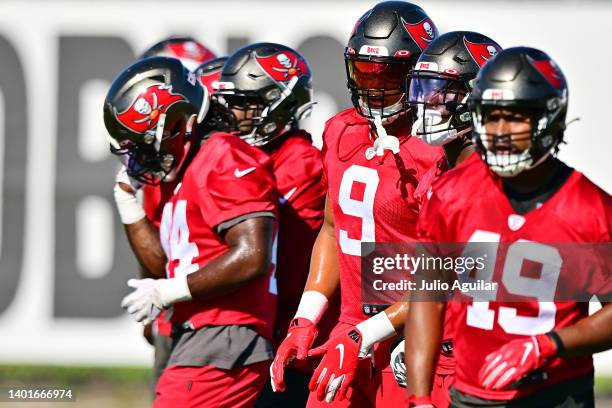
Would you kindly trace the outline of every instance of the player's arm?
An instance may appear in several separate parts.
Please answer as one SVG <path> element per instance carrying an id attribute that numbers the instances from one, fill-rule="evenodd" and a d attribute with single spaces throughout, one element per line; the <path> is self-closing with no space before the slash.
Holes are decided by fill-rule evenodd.
<path id="1" fill-rule="evenodd" d="M 315 291 L 320 293 L 328 299 L 334 294 L 338 287 L 339 283 L 339 269 L 336 238 L 334 229 L 333 214 L 328 195 L 325 201 L 324 221 L 313 246 L 311 258 L 309 275 L 305 287 L 304 292 L 311 291 Z"/>
<path id="2" fill-rule="evenodd" d="M 270 370 L 272 387 L 274 391 L 284 391 L 285 387 L 284 378 L 284 368 L 293 358 L 305 359 L 318 333 L 316 325 L 327 308 L 329 298 L 333 296 L 339 285 L 339 265 L 336 240 L 333 219 L 333 213 L 328 195 L 325 202 L 325 211 L 323 224 L 315 241 L 312 252 L 309 274 L 302 297 L 295 316 L 290 325 L 287 336 L 278 349 Z"/>
<path id="3" fill-rule="evenodd" d="M 131 247 L 141 267 L 141 277 L 163 278 L 165 274 L 166 257 L 160 242 L 159 233 L 158 229 L 154 226 L 146 216 L 141 204 L 137 199 L 136 192 L 139 187 L 135 182 L 128 177 L 124 167 L 117 174 L 114 190 L 114 196 L 117 208 L 127 237 Z"/>
<path id="4" fill-rule="evenodd" d="M 574 325 L 555 330 L 561 342 L 559 345 L 562 349 L 557 351 L 562 357 L 573 357 L 589 355 L 607 350 L 612 348 L 612 303 L 605 303 L 601 309 L 592 315 L 581 320 Z"/>
<path id="5" fill-rule="evenodd" d="M 272 259 L 272 250 L 274 235 L 274 218 L 266 216 L 260 216 L 245 220 L 230 228 L 224 233 L 224 238 L 229 248 L 225 253 L 208 263 L 198 271 L 187 276 L 187 283 L 190 293 L 193 298 L 209 299 L 225 295 L 235 291 L 255 280 L 266 276 L 269 270 Z"/>
<path id="6" fill-rule="evenodd" d="M 592 315 L 581 320 L 574 325 L 557 329 L 547 333 L 515 340 L 506 344 L 486 357 L 485 362 L 479 373 L 479 381 L 485 389 L 508 389 L 519 387 L 523 381 L 528 380 L 532 374 L 543 368 L 556 357 L 573 357 L 589 355 L 612 348 L 612 304 L 604 304 L 603 308 Z"/>
<path id="7" fill-rule="evenodd" d="M 443 327 L 445 308 L 445 302 L 415 302 L 410 305 L 405 327 L 405 349 L 406 381 L 408 394 L 418 397 L 425 397 L 430 395 L 433 384 L 433 379 L 437 360 L 440 350 L 443 333 Z"/>
<path id="8" fill-rule="evenodd" d="M 268 273 L 272 256 L 272 251 L 274 231 L 274 219 L 269 216 L 257 216 L 242 221 L 230 227 L 225 232 L 224 237 L 229 249 L 197 271 L 190 274 L 167 279 L 132 279 L 128 281 L 128 286 L 136 289 L 122 300 L 122 305 L 136 320 L 146 325 L 155 319 L 161 311 L 175 303 L 194 299 L 210 299 L 236 291 L 254 280 L 263 277 Z"/>
<path id="9" fill-rule="evenodd" d="M 164 278 L 165 274 L 166 256 L 161 245 L 158 229 L 153 225 L 147 217 L 145 217 L 134 223 L 130 224 L 124 224 L 124 230 L 128 239 L 130 246 L 140 265 L 141 277 L 146 278 Z"/>

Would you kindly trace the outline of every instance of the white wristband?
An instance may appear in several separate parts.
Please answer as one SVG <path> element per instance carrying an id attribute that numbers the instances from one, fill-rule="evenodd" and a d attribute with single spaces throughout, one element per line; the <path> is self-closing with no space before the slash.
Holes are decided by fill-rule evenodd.
<path id="1" fill-rule="evenodd" d="M 121 220 L 123 224 L 133 224 L 143 219 L 146 215 L 142 206 L 138 201 L 135 194 L 124 191 L 116 182 L 114 189 L 114 198 Z"/>
<path id="2" fill-rule="evenodd" d="M 183 301 L 191 300 L 192 296 L 187 281 L 187 275 L 184 276 L 161 280 L 159 288 L 161 301 L 163 306 L 167 307 L 175 303 Z"/>
<path id="3" fill-rule="evenodd" d="M 360 356 L 363 352 L 363 355 L 367 354 L 373 345 L 392 336 L 396 333 L 392 324 L 385 312 L 384 311 L 356 325 L 356 328 L 362 333 L 362 342 L 360 350 Z"/>
<path id="4" fill-rule="evenodd" d="M 296 313 L 294 318 L 306 318 L 316 325 L 324 313 L 328 306 L 328 299 L 320 292 L 311 290 L 303 293 Z"/>

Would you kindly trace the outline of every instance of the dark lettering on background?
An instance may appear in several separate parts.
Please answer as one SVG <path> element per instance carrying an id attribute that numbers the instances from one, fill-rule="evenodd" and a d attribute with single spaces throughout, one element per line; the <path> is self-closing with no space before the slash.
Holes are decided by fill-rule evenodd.
<path id="1" fill-rule="evenodd" d="M 345 109 L 351 106 L 350 96 L 346 84 L 346 73 L 344 65 L 344 45 L 334 38 L 329 36 L 315 36 L 305 40 L 298 46 L 297 50 L 306 58 L 313 72 L 313 87 L 315 92 L 324 92 L 330 95 L 338 106 L 338 111 Z"/>
<path id="2" fill-rule="evenodd" d="M 21 276 L 23 261 L 25 218 L 25 201 L 28 134 L 27 109 L 27 100 L 23 66 L 14 47 L 4 37 L 0 36 L 0 89 L 2 93 L 4 105 L 4 153 L 0 160 L 2 178 L 0 182 L 2 204 L 0 240 L 0 314 L 4 312 L 14 299 Z"/>
<path id="3" fill-rule="evenodd" d="M 113 205 L 112 196 L 113 175 L 119 163 L 113 156 L 98 162 L 88 162 L 81 158 L 78 150 L 79 92 L 85 82 L 95 79 L 111 81 L 121 69 L 133 62 L 135 57 L 133 51 L 123 39 L 113 37 L 61 36 L 59 40 L 58 114 L 55 205 L 55 266 L 54 313 L 55 317 L 107 318 L 121 315 L 120 301 L 127 292 L 126 281 L 129 277 L 137 275 L 137 268 L 119 220 L 115 214 L 114 233 L 114 253 L 108 254 L 113 260 L 111 272 L 97 279 L 86 278 L 77 268 L 76 240 L 88 239 L 76 235 L 76 207 L 85 196 L 96 195 L 108 199 L 109 205 Z M 103 100 L 100 104 L 100 115 L 102 115 Z"/>

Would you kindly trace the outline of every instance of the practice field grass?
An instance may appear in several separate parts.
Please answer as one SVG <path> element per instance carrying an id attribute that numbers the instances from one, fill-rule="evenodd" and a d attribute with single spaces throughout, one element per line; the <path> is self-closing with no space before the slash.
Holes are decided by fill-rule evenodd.
<path id="1" fill-rule="evenodd" d="M 76 402 L 62 403 L 14 403 L 0 402 L 0 407 L 27 407 L 34 406 L 38 408 L 91 408 L 106 407 L 129 408 L 142 408 L 150 406 L 151 396 L 149 383 L 150 379 L 150 369 L 140 367 L 76 367 L 20 365 L 0 365 L 0 391 L 5 392 L 8 387 L 21 388 L 71 388 L 76 397 Z M 596 380 L 597 408 L 612 408 L 612 377 L 598 377 Z"/>

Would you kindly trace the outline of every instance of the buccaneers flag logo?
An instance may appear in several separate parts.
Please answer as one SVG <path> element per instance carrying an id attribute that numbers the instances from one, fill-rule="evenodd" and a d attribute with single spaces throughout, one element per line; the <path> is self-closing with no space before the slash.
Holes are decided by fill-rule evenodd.
<path id="1" fill-rule="evenodd" d="M 116 113 L 116 118 L 127 128 L 137 133 L 143 133 L 157 125 L 160 115 L 166 112 L 167 109 L 175 103 L 181 101 L 186 101 L 186 98 L 180 94 L 172 94 L 172 86 L 167 86 L 163 85 L 152 85 L 146 88 L 124 112 Z"/>
<path id="2" fill-rule="evenodd" d="M 548 82 L 556 89 L 561 89 L 565 84 L 565 79 L 563 75 L 560 71 L 555 63 L 551 60 L 541 60 L 537 61 L 535 60 L 529 59 L 531 63 L 536 69 L 539 73 L 543 75 Z"/>
<path id="3" fill-rule="evenodd" d="M 415 24 L 410 24 L 406 22 L 402 17 L 401 21 L 404 27 L 410 36 L 417 44 L 421 50 L 425 49 L 430 42 L 436 37 L 437 33 L 437 29 L 434 24 L 430 19 L 426 18 Z"/>
<path id="4" fill-rule="evenodd" d="M 194 41 L 188 41 L 184 42 L 171 43 L 167 46 L 171 53 L 179 58 L 187 58 L 192 59 L 199 62 L 203 62 L 215 58 L 215 56 L 212 52 L 202 45 Z"/>
<path id="5" fill-rule="evenodd" d="M 290 51 L 283 51 L 268 57 L 255 57 L 260 66 L 273 80 L 283 82 L 288 81 L 295 76 L 300 77 L 308 74 L 308 68 L 306 63 L 296 54 Z"/>
<path id="6" fill-rule="evenodd" d="M 469 41 L 464 37 L 464 43 L 469 53 L 476 63 L 481 67 L 491 58 L 495 56 L 501 49 L 498 45 L 490 43 L 477 44 Z"/>

